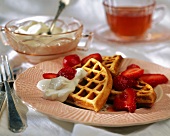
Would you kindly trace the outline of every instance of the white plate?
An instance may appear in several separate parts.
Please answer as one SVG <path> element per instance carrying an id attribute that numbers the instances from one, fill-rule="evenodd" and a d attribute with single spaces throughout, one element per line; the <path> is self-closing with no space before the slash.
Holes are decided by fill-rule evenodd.
<path id="1" fill-rule="evenodd" d="M 113 127 L 128 126 L 138 125 L 151 123 L 170 118 L 170 82 L 160 85 L 155 89 L 157 94 L 157 99 L 153 107 L 149 109 L 142 108 L 135 111 L 135 113 L 129 113 L 124 111 L 118 112 L 112 112 L 104 111 L 96 112 L 89 110 L 84 109 L 75 107 L 56 101 L 52 101 L 43 99 L 43 94 L 36 86 L 39 80 L 43 79 L 42 74 L 45 72 L 58 72 L 62 66 L 62 62 L 63 58 L 59 58 L 55 60 L 43 62 L 33 67 L 28 69 L 23 73 L 19 76 L 15 83 L 16 94 L 27 104 L 31 107 L 40 112 L 60 120 L 77 123 L 82 123 L 90 125 L 99 126 Z M 170 80 L 170 69 L 151 63 L 139 60 L 126 58 L 122 64 L 121 70 L 125 69 L 129 64 L 134 63 L 145 69 L 146 72 L 153 73 L 161 73 L 166 75 Z"/>

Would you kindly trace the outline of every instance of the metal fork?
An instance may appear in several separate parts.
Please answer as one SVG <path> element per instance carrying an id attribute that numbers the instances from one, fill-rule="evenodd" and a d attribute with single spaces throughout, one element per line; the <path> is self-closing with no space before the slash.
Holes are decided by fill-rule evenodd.
<path id="1" fill-rule="evenodd" d="M 5 106 L 5 104 L 6 94 L 4 85 L 2 81 L 2 75 L 0 70 L 0 117 L 2 113 Z"/>
<path id="2" fill-rule="evenodd" d="M 8 115 L 9 130 L 11 130 L 11 131 L 16 133 L 20 132 L 25 128 L 25 124 L 23 123 L 22 119 L 15 106 L 15 102 L 11 93 L 13 92 L 11 92 L 13 88 L 10 87 L 9 83 L 12 79 L 13 81 L 13 75 L 11 71 L 10 65 L 9 64 L 8 59 L 6 55 L 1 55 L 2 64 L 1 65 L 1 71 L 2 77 L 4 84 L 7 97 L 7 101 Z"/>

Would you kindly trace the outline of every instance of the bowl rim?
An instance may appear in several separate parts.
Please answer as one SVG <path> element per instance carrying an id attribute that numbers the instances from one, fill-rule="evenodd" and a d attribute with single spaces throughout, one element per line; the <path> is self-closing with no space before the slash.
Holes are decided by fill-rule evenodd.
<path id="1" fill-rule="evenodd" d="M 79 24 L 80 26 L 76 29 L 70 31 L 62 32 L 50 35 L 42 35 L 28 34 L 19 33 L 14 31 L 9 30 L 8 25 L 11 25 L 9 24 L 13 22 L 25 20 L 31 18 L 29 19 L 34 18 L 39 18 L 37 17 L 42 18 L 48 18 L 48 20 L 53 19 L 53 16 L 29 16 L 27 17 L 19 18 L 10 20 L 10 21 L 5 24 L 5 31 L 19 35 L 28 36 L 41 37 L 39 36 L 44 37 L 49 37 L 57 35 L 63 35 L 76 32 L 77 31 L 81 29 L 83 30 L 83 23 L 78 19 L 72 16 L 71 17 L 65 16 L 58 17 L 60 18 L 57 20 L 61 20 L 65 18 L 72 19 L 76 20 Z"/>

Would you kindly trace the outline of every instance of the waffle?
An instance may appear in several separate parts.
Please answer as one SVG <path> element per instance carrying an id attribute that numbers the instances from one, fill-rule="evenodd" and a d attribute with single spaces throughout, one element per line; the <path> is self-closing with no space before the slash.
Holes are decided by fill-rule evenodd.
<path id="1" fill-rule="evenodd" d="M 136 98 L 137 106 L 138 108 L 142 108 L 143 107 L 148 108 L 152 107 L 152 106 L 155 102 L 156 98 L 156 94 L 153 88 L 148 84 L 140 80 L 139 81 L 138 79 L 137 84 L 133 89 L 135 89 L 137 92 L 137 100 Z M 114 99 L 116 95 L 121 93 L 121 91 L 116 91 L 112 89 L 108 99 L 108 102 L 113 102 Z"/>
<path id="2" fill-rule="evenodd" d="M 113 77 L 117 75 L 118 73 L 119 68 L 123 60 L 123 57 L 120 55 L 116 55 L 112 56 L 103 56 L 102 59 L 103 59 L 102 64 L 106 66 L 110 71 Z"/>
<path id="3" fill-rule="evenodd" d="M 104 106 L 107 100 L 109 95 L 112 88 L 112 75 L 111 75 L 109 70 L 98 61 L 95 59 L 92 58 L 88 60 L 82 67 L 88 73 L 87 76 L 82 79 L 76 87 L 75 91 L 69 95 L 68 99 L 65 101 L 68 103 L 87 109 L 93 110 L 97 112 L 98 111 Z"/>

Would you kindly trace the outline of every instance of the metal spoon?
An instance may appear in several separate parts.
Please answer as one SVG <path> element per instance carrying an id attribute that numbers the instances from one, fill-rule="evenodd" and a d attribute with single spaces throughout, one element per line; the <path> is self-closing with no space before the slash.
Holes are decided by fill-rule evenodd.
<path id="1" fill-rule="evenodd" d="M 70 2 L 70 0 L 60 0 L 59 5 L 59 7 L 56 15 L 52 23 L 51 24 L 51 25 L 48 32 L 46 33 L 50 35 L 52 34 L 52 32 L 53 28 L 54 30 L 55 24 L 59 16 L 63 10 Z"/>

